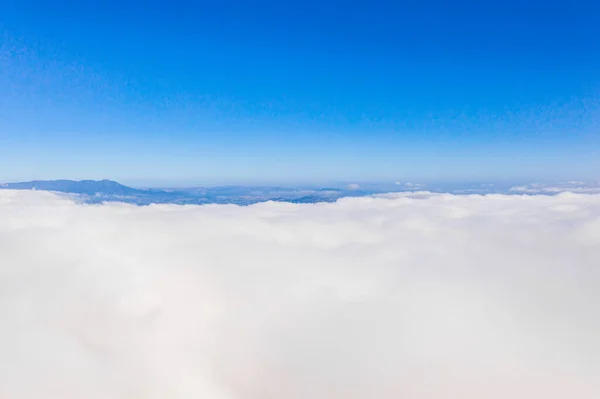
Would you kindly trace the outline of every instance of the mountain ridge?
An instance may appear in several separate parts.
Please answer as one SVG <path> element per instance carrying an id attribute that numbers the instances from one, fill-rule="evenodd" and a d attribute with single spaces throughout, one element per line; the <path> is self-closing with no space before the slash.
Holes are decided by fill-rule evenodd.
<path id="1" fill-rule="evenodd" d="M 134 195 L 144 193 L 145 191 L 126 186 L 115 181 L 105 179 L 101 180 L 77 180 L 60 179 L 58 180 L 36 180 L 25 182 L 21 182 L 7 183 L 0 185 L 0 188 L 5 189 L 28 190 L 40 190 L 91 195 L 99 193 L 111 195 Z"/>

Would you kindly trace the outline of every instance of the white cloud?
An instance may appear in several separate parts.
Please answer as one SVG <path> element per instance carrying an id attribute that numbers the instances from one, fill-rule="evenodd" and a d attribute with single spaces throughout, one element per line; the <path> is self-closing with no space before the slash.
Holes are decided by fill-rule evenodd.
<path id="1" fill-rule="evenodd" d="M 4 399 L 157 398 L 257 399 L 474 398 L 600 398 L 600 289 L 600 196 L 568 194 L 552 196 L 458 196 L 446 194 L 408 193 L 371 198 L 344 199 L 332 204 L 263 203 L 247 207 L 162 205 L 139 207 L 121 204 L 84 205 L 44 192 L 0 190 L 0 397 Z"/>
<path id="2" fill-rule="evenodd" d="M 417 183 L 407 182 L 403 184 L 399 181 L 398 182 L 397 180 L 396 185 L 404 185 L 405 187 L 412 188 L 421 188 L 425 187 L 425 184 L 421 184 Z"/>
<path id="3" fill-rule="evenodd" d="M 575 181 L 564 183 L 559 183 L 555 185 L 546 185 L 539 183 L 511 187 L 509 191 L 514 192 L 528 194 L 552 194 L 564 192 L 568 192 L 586 194 L 600 194 L 600 186 L 596 183 L 587 183 Z"/>

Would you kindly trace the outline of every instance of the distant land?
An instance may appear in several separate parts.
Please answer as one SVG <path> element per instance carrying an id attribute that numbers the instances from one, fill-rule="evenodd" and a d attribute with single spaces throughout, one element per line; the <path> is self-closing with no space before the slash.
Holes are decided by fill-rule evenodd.
<path id="1" fill-rule="evenodd" d="M 332 202 L 344 197 L 357 197 L 397 192 L 420 191 L 460 194 L 491 194 L 496 193 L 533 195 L 537 194 L 554 195 L 565 191 L 591 194 L 600 193 L 600 183 L 575 181 L 520 184 L 462 183 L 449 183 L 429 184 L 405 182 L 396 182 L 388 184 L 375 183 L 367 184 L 343 184 L 327 187 L 310 186 L 294 187 L 266 186 L 228 186 L 150 189 L 132 188 L 111 180 L 84 180 L 78 181 L 61 179 L 63 180 L 41 180 L 0 184 L 0 189 L 27 190 L 42 190 L 77 195 L 83 203 L 122 202 L 139 205 L 160 204 L 228 204 L 246 205 L 267 201 L 303 203 Z"/>
<path id="2" fill-rule="evenodd" d="M 108 195 L 135 195 L 143 193 L 143 190 L 135 189 L 110 180 L 102 180 L 98 181 L 90 180 L 75 181 L 71 180 L 52 180 L 48 181 L 37 181 L 10 183 L 4 184 L 2 188 L 26 190 L 32 189 L 67 193 L 71 193 L 93 195 L 97 193 Z"/>
<path id="3" fill-rule="evenodd" d="M 345 196 L 356 196 L 372 194 L 374 190 L 364 191 L 354 186 L 346 189 L 336 188 L 299 188 L 245 186 L 230 186 L 148 189 L 132 188 L 111 180 L 83 180 L 79 181 L 69 180 L 32 181 L 0 184 L 0 189 L 29 190 L 40 190 L 71 194 L 77 194 L 85 203 L 97 203 L 115 201 L 144 205 L 155 203 L 194 204 L 207 204 L 211 203 L 244 205 L 266 201 L 282 201 L 298 203 L 330 202 Z"/>

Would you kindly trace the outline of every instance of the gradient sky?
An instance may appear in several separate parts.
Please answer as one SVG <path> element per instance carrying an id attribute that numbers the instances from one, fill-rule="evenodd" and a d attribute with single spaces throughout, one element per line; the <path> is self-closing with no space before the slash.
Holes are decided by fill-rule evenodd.
<path id="1" fill-rule="evenodd" d="M 107 178 L 135 184 L 202 184 L 325 181 L 556 179 L 596 179 L 600 170 L 600 3 L 589 1 L 550 2 L 506 1 L 491 2 L 375 1 L 54 1 L 0 1 L 0 181 L 66 178 Z"/>

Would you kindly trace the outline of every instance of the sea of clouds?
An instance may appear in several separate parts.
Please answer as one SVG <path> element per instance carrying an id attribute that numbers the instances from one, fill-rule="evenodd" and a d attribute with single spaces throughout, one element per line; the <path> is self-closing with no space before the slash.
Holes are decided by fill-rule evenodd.
<path id="1" fill-rule="evenodd" d="M 0 399 L 167 399 L 192 398 L 215 399 L 459 399 L 600 398 L 600 195 L 563 193 L 553 196 L 460 195 L 417 193 L 345 199 L 329 204 L 262 203 L 250 206 L 216 205 L 195 206 L 157 205 L 141 207 L 123 204 L 83 205 L 71 199 L 46 192 L 0 190 Z"/>

